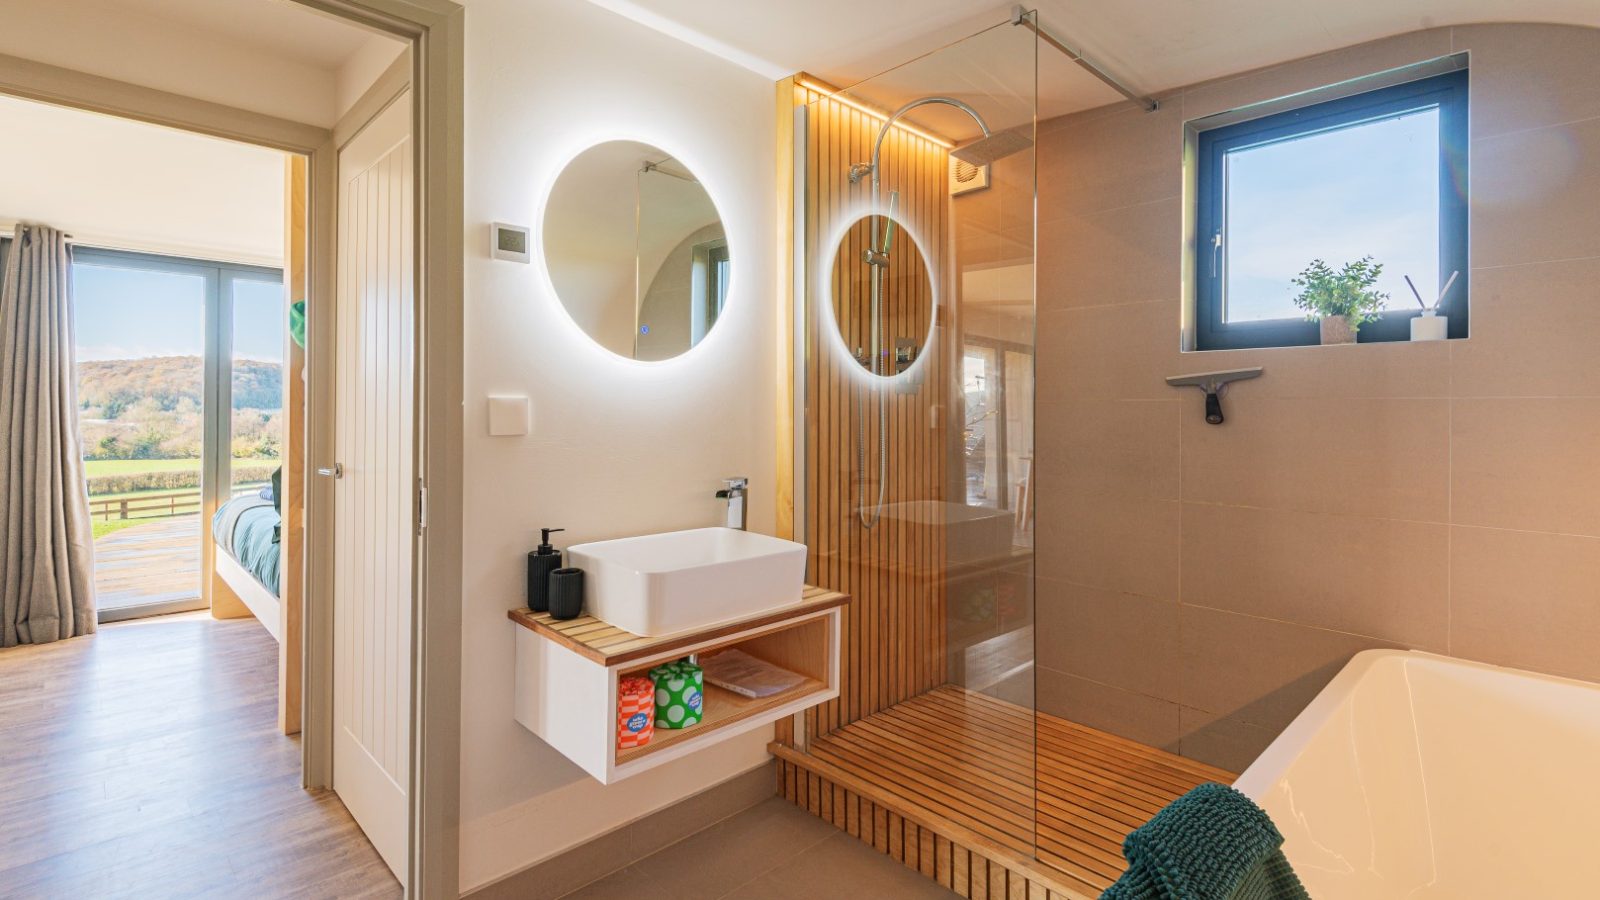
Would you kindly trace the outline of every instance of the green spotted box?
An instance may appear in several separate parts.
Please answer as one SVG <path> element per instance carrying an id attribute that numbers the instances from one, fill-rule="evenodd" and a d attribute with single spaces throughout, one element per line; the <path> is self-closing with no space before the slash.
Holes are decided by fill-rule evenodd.
<path id="1" fill-rule="evenodd" d="M 655 686 L 655 728 L 685 729 L 699 723 L 704 714 L 703 673 L 699 666 L 686 659 L 662 665 L 650 670 L 649 676 Z"/>

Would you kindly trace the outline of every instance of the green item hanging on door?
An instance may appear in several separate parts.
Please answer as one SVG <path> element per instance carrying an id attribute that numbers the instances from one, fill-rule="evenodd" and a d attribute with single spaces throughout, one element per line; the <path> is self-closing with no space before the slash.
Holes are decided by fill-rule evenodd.
<path id="1" fill-rule="evenodd" d="M 289 310 L 289 327 L 290 335 L 294 343 L 303 349 L 306 344 L 306 301 L 302 300 L 292 303 Z"/>
<path id="2" fill-rule="evenodd" d="M 655 724 L 657 728 L 676 729 L 685 728 L 699 723 L 703 716 L 703 673 L 700 667 L 686 659 L 662 665 L 650 670 L 649 677 L 655 685 Z"/>

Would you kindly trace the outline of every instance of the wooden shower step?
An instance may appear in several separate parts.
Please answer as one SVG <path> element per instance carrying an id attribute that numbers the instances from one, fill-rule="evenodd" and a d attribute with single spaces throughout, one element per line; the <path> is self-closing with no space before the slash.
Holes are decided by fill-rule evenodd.
<path id="1" fill-rule="evenodd" d="M 967 897 L 1093 900 L 1123 872 L 1122 838 L 1172 800 L 1207 780 L 1232 783 L 1235 774 L 1101 731 L 952 686 L 943 686 L 813 740 L 808 754 L 777 744 L 771 749 L 782 759 L 780 792 L 794 802 Z"/>

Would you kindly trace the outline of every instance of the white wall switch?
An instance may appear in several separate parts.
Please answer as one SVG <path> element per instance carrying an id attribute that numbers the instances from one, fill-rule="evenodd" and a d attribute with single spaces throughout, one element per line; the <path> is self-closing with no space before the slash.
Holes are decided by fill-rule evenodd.
<path id="1" fill-rule="evenodd" d="M 519 436 L 528 434 L 530 429 L 531 411 L 530 397 L 524 396 L 489 396 L 488 403 L 489 435 L 494 436 Z"/>

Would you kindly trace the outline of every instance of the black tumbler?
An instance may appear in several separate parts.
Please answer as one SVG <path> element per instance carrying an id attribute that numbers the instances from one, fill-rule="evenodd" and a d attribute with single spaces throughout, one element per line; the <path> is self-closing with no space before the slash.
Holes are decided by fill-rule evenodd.
<path id="1" fill-rule="evenodd" d="M 549 577 L 549 613 L 553 619 L 568 620 L 576 618 L 582 613 L 584 589 L 584 573 L 582 569 L 568 567 L 554 570 Z"/>

